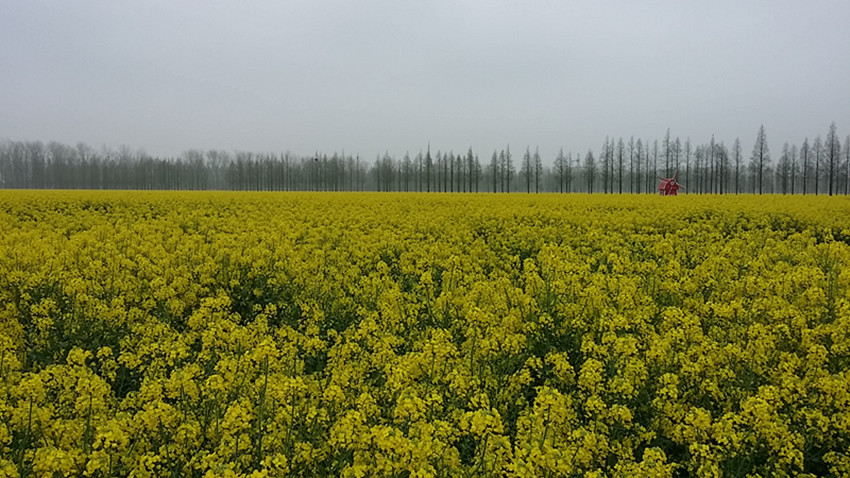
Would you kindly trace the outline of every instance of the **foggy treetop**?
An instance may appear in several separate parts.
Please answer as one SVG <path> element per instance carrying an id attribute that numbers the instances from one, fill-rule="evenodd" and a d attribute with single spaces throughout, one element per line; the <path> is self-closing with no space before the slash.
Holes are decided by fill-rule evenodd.
<path id="1" fill-rule="evenodd" d="M 193 190 L 314 191 L 497 192 L 547 192 L 656 193 L 659 179 L 676 175 L 687 193 L 737 194 L 742 193 L 821 194 L 850 194 L 850 134 L 842 142 L 834 122 L 823 137 L 806 138 L 799 144 L 784 143 L 780 151 L 771 153 L 764 125 L 759 128 L 749 154 L 738 137 L 730 145 L 713 137 L 706 144 L 671 136 L 669 128 L 661 140 L 606 138 L 600 148 L 582 153 L 564 152 L 563 147 L 552 160 L 544 160 L 537 147 L 518 151 L 507 146 L 482 159 L 471 147 L 465 152 L 431 150 L 430 145 L 423 151 L 398 157 L 386 153 L 373 159 L 338 152 L 300 156 L 289 153 L 268 153 L 189 150 L 177 157 L 154 157 L 141 150 L 134 151 L 127 147 L 96 150 L 82 142 L 72 146 L 56 142 L 0 141 L 0 188 L 127 189 Z"/>

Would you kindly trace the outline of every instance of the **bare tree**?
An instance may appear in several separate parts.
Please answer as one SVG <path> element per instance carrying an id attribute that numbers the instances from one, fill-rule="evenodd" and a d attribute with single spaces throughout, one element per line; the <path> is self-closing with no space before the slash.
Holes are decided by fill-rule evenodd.
<path id="1" fill-rule="evenodd" d="M 762 194 L 764 186 L 764 173 L 770 162 L 770 155 L 763 124 L 759 129 L 751 158 L 751 164 L 755 172 L 755 180 L 757 184 L 757 188 L 758 194 Z"/>
<path id="2" fill-rule="evenodd" d="M 532 176 L 533 172 L 532 159 L 530 151 L 530 147 L 527 147 L 525 154 L 524 154 L 520 171 L 520 175 L 525 177 L 525 180 L 527 188 L 527 193 L 530 193 L 531 181 Z"/>
<path id="3" fill-rule="evenodd" d="M 812 158 L 814 165 L 814 194 L 818 196 L 820 188 L 820 168 L 822 160 L 822 153 L 823 147 L 821 139 L 818 134 L 811 148 L 811 152 Z"/>
<path id="4" fill-rule="evenodd" d="M 624 143 L 622 138 L 619 138 L 617 145 L 616 156 L 617 154 L 618 174 L 617 173 L 618 181 L 618 193 L 621 194 L 623 193 L 623 174 L 624 164 L 625 148 Z"/>
<path id="5" fill-rule="evenodd" d="M 658 160 L 659 154 L 658 141 L 654 139 L 653 143 L 652 154 L 652 163 L 653 167 L 652 174 L 647 176 L 648 181 L 649 191 L 653 191 L 655 188 L 656 181 L 658 177 Z"/>
<path id="6" fill-rule="evenodd" d="M 684 146 L 685 164 L 686 172 L 685 176 L 685 180 L 689 183 L 691 178 L 690 174 L 691 168 L 691 158 L 692 152 L 690 138 L 688 137 L 685 142 Z M 688 191 L 688 189 L 685 189 L 686 194 Z"/>
<path id="7" fill-rule="evenodd" d="M 829 129 L 825 144 L 825 159 L 827 163 L 828 194 L 832 197 L 834 190 L 834 186 L 837 181 L 838 171 L 840 160 L 841 145 L 837 135 L 835 122 L 833 122 Z"/>
<path id="8" fill-rule="evenodd" d="M 516 172 L 515 168 L 510 151 L 509 144 L 506 149 L 505 158 L 505 168 L 506 182 L 507 188 L 506 192 L 510 193 L 511 189 L 511 182 Z"/>
<path id="9" fill-rule="evenodd" d="M 555 160 L 553 171 L 555 175 L 556 181 L 558 184 L 558 190 L 560 193 L 564 193 L 564 189 L 566 177 L 566 159 L 563 152 L 563 148 L 560 148 Z"/>
<path id="10" fill-rule="evenodd" d="M 704 163 L 703 180 L 704 184 L 703 187 L 705 193 L 712 194 L 716 193 L 715 186 L 716 188 L 716 163 L 715 165 L 716 148 L 710 143 L 703 146 L 703 165 Z"/>
<path id="11" fill-rule="evenodd" d="M 798 169 L 797 158 L 797 146 L 792 144 L 790 151 L 790 164 L 791 168 L 790 173 L 791 176 L 790 181 L 790 193 L 793 195 L 796 191 L 796 185 Z"/>
<path id="12" fill-rule="evenodd" d="M 845 190 L 844 195 L 850 195 L 850 135 L 847 135 L 845 139 L 843 153 L 844 151 L 845 186 L 844 189 Z"/>
<path id="13" fill-rule="evenodd" d="M 789 144 L 786 142 L 783 147 L 783 150 L 777 165 L 776 172 L 776 180 L 778 188 L 782 194 L 787 194 L 790 188 L 789 183 L 791 176 L 791 156 Z"/>
<path id="14" fill-rule="evenodd" d="M 609 191 L 608 187 L 609 183 L 610 160 L 609 149 L 609 141 L 607 135 L 603 144 L 602 149 L 600 153 L 600 159 L 602 171 L 601 172 L 601 178 L 603 185 L 603 192 L 607 194 Z"/>
<path id="15" fill-rule="evenodd" d="M 810 173 L 811 171 L 810 158 L 811 154 L 809 145 L 808 138 L 805 138 L 800 148 L 800 155 L 802 179 L 802 194 L 806 195 L 808 190 Z"/>
<path id="16" fill-rule="evenodd" d="M 584 168 L 586 182 L 587 192 L 589 193 L 593 193 L 593 189 L 596 172 L 597 168 L 595 159 L 591 150 L 589 150 L 585 157 Z"/>
<path id="17" fill-rule="evenodd" d="M 741 190 L 740 185 L 740 177 L 742 166 L 742 150 L 740 140 L 739 138 L 736 138 L 733 147 L 733 159 L 735 166 L 735 193 L 739 194 Z"/>
<path id="18" fill-rule="evenodd" d="M 629 140 L 629 192 L 634 194 L 635 190 L 635 138 L 633 135 Z"/>
<path id="19" fill-rule="evenodd" d="M 471 146 L 468 150 L 466 159 L 467 163 L 467 178 L 469 185 L 468 189 L 471 194 L 474 188 L 477 193 L 477 184 L 480 166 L 476 164 L 477 157 L 473 153 Z"/>
<path id="20" fill-rule="evenodd" d="M 533 162 L 535 181 L 535 192 L 539 194 L 540 188 L 540 183 L 541 177 L 543 170 L 541 158 L 539 152 L 538 147 L 536 147 L 535 152 L 533 156 Z"/>
<path id="21" fill-rule="evenodd" d="M 643 192 L 642 167 L 644 154 L 643 151 L 643 141 L 639 138 L 636 143 L 636 148 L 635 152 L 636 156 L 636 176 L 635 180 L 636 188 L 636 192 L 640 193 Z"/>
<path id="22" fill-rule="evenodd" d="M 506 189 L 505 181 L 507 177 L 507 162 L 505 150 L 501 150 L 499 154 L 499 165 L 500 163 L 499 173 L 500 191 L 505 193 Z"/>
<path id="23" fill-rule="evenodd" d="M 718 172 L 719 194 L 729 194 L 728 188 L 730 164 L 730 159 L 728 150 L 722 141 L 719 145 L 715 145 L 715 154 L 718 167 Z"/>
<path id="24" fill-rule="evenodd" d="M 496 193 L 498 184 L 499 173 L 500 167 L 499 169 L 499 164 L 500 164 L 498 155 L 496 151 L 494 150 L 491 160 L 491 167 L 493 182 L 493 192 Z"/>
<path id="25" fill-rule="evenodd" d="M 432 176 L 433 160 L 431 156 L 430 149 L 430 143 L 427 148 L 425 158 L 424 157 L 425 163 L 425 172 L 426 192 L 431 192 L 431 180 Z"/>

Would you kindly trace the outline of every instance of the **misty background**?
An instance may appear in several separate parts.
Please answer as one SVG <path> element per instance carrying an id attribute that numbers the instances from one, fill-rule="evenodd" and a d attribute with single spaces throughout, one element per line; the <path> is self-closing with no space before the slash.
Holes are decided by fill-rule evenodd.
<path id="1" fill-rule="evenodd" d="M 847 32 L 850 4 L 845 1 L 740 2 L 618 1 L 596 2 L 401 2 L 385 1 L 190 2 L 4 1 L 0 1 L 0 140 L 38 140 L 116 148 L 122 145 L 155 156 L 179 156 L 189 149 L 354 154 L 372 160 L 385 153 L 398 158 L 430 148 L 464 155 L 470 147 L 486 162 L 493 150 L 538 148 L 546 165 L 552 165 L 560 148 L 578 154 L 599 149 L 606 137 L 661 139 L 669 127 L 673 136 L 698 142 L 740 140 L 748 157 L 762 124 L 775 157 L 786 140 L 795 143 L 824 134 L 834 121 L 842 139 L 850 123 L 850 36 Z"/>

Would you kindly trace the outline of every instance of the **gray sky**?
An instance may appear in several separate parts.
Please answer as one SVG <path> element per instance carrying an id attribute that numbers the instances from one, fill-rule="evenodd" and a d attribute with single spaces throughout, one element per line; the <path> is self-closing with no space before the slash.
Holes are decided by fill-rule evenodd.
<path id="1" fill-rule="evenodd" d="M 548 164 L 561 146 L 567 152 L 597 151 L 607 135 L 660 140 L 669 126 L 672 135 L 707 143 L 712 134 L 729 144 L 738 136 L 749 154 L 760 124 L 764 124 L 774 157 L 778 157 L 783 142 L 824 135 L 834 120 L 843 139 L 850 130 L 850 8 L 848 0 L 798 1 L 395 1 L 144 1 L 50 1 L 0 0 L 0 139 L 82 141 L 95 147 L 127 145 L 157 155 L 178 155 L 190 148 L 298 153 L 343 151 L 369 158 L 385 151 L 398 156 L 423 149 L 463 152 L 471 146 L 484 160 L 508 143 L 516 154 L 536 145 Z"/>

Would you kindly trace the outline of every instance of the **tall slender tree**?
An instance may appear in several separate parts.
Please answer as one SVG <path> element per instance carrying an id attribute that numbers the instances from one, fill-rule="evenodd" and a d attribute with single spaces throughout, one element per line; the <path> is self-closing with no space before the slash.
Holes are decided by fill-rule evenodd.
<path id="1" fill-rule="evenodd" d="M 634 187 L 635 157 L 635 147 L 634 136 L 631 136 L 628 145 L 629 169 L 629 193 L 635 193 Z"/>
<path id="2" fill-rule="evenodd" d="M 689 184 L 691 178 L 690 174 L 691 170 L 691 156 L 692 154 L 690 138 L 688 137 L 685 141 L 684 147 L 685 167 L 686 171 L 685 178 L 687 184 Z M 688 190 L 686 187 L 685 191 L 687 194 Z"/>
<path id="3" fill-rule="evenodd" d="M 751 163 L 755 172 L 756 177 L 757 189 L 758 194 L 762 194 L 764 189 L 764 173 L 770 162 L 770 155 L 765 132 L 762 124 L 759 129 L 751 157 Z"/>
<path id="4" fill-rule="evenodd" d="M 837 183 L 840 160 L 840 156 L 841 146 L 838 137 L 834 121 L 830 126 L 825 143 L 825 160 L 827 164 L 828 195 L 832 196 L 834 191 L 834 185 Z"/>
<path id="5" fill-rule="evenodd" d="M 527 147 L 525 154 L 524 154 L 520 171 L 520 176 L 524 177 L 526 185 L 527 193 L 530 193 L 533 172 L 532 157 L 530 151 L 530 147 Z"/>
<path id="6" fill-rule="evenodd" d="M 564 193 L 566 176 L 566 158 L 563 151 L 563 148 L 560 148 L 557 156 L 556 157 L 553 170 L 558 187 L 557 188 L 559 193 Z"/>
<path id="7" fill-rule="evenodd" d="M 796 185 L 798 169 L 797 158 L 797 146 L 792 144 L 790 151 L 790 156 L 791 168 L 790 175 L 791 173 L 790 184 L 790 192 L 793 196 L 796 192 Z"/>
<path id="8" fill-rule="evenodd" d="M 714 188 L 716 184 L 715 179 L 716 179 L 714 145 L 712 136 L 712 140 L 704 146 L 704 154 L 705 170 L 704 174 L 705 186 L 704 186 L 706 194 L 713 194 L 716 192 Z"/>
<path id="9" fill-rule="evenodd" d="M 498 192 L 499 173 L 500 169 L 500 163 L 498 155 L 496 151 L 494 150 L 491 160 L 491 167 L 493 186 L 493 191 L 494 193 Z"/>
<path id="10" fill-rule="evenodd" d="M 823 145 L 820 135 L 818 135 L 812 145 L 811 152 L 814 168 L 814 194 L 818 195 L 820 190 L 821 168 Z"/>
<path id="11" fill-rule="evenodd" d="M 742 161 L 743 163 L 742 154 L 742 149 L 740 139 L 736 138 L 733 144 L 733 159 L 735 166 L 735 194 L 739 194 L 741 191 L 741 185 Z"/>
<path id="12" fill-rule="evenodd" d="M 621 194 L 623 193 L 623 180 L 624 168 L 625 146 L 621 136 L 618 140 L 616 153 L 617 157 L 618 173 L 617 171 L 618 187 L 618 193 Z"/>
<path id="13" fill-rule="evenodd" d="M 702 194 L 706 191 L 703 190 L 704 175 L 703 172 L 705 160 L 705 145 L 699 145 L 695 148 L 694 157 L 694 192 L 698 194 Z"/>
<path id="14" fill-rule="evenodd" d="M 503 162 L 502 177 L 503 182 L 502 187 L 502 191 L 505 192 L 510 193 L 511 189 L 511 182 L 515 173 L 515 168 L 510 150 L 509 144 L 506 149 L 502 158 Z"/>
<path id="15" fill-rule="evenodd" d="M 597 168 L 595 159 L 593 153 L 589 149 L 585 157 L 584 166 L 584 171 L 586 183 L 587 193 L 593 193 L 594 184 L 596 173 Z"/>
<path id="16" fill-rule="evenodd" d="M 810 148 L 808 142 L 808 138 L 805 138 L 800 148 L 800 155 L 802 179 L 802 194 L 806 195 L 808 191 L 811 168 L 810 161 Z"/>
<path id="17" fill-rule="evenodd" d="M 533 162 L 535 181 L 535 192 L 538 193 L 540 192 L 541 177 L 543 173 L 543 167 L 541 158 L 538 147 L 536 147 L 533 157 Z"/>
<path id="18" fill-rule="evenodd" d="M 848 134 L 845 139 L 843 151 L 844 153 L 844 167 L 845 171 L 844 194 L 846 195 L 850 195 L 850 134 Z"/>
<path id="19" fill-rule="evenodd" d="M 777 165 L 776 172 L 776 183 L 779 190 L 782 194 L 786 194 L 789 192 L 790 188 L 789 182 L 791 177 L 791 156 L 789 144 L 786 142 L 783 146 L 783 150 Z"/>
<path id="20" fill-rule="evenodd" d="M 476 185 L 475 182 L 478 178 L 478 174 L 475 163 L 476 157 L 470 148 L 467 155 L 462 159 L 464 172 L 463 181 L 464 183 L 463 188 L 463 192 L 474 193 Z"/>
<path id="21" fill-rule="evenodd" d="M 658 168 L 659 150 L 658 143 L 657 139 L 653 141 L 652 156 L 652 162 L 653 168 L 651 176 L 648 174 L 648 182 L 649 190 L 657 194 L 657 191 L 654 191 L 658 178 Z"/>
<path id="22" fill-rule="evenodd" d="M 638 138 L 635 149 L 636 163 L 636 179 L 635 177 L 636 191 L 638 193 L 642 193 L 644 189 L 644 184 L 642 176 L 642 167 L 644 155 L 643 150 L 643 144 L 642 139 Z"/>
<path id="23" fill-rule="evenodd" d="M 600 154 L 601 179 L 603 184 L 603 193 L 608 193 L 610 165 L 609 144 L 609 138 L 606 136 L 605 140 L 602 147 Z"/>
<path id="24" fill-rule="evenodd" d="M 430 144 L 428 144 L 425 157 L 424 159 L 425 163 L 425 172 L 426 192 L 431 192 L 431 183 L 433 164 L 433 160 L 431 156 L 430 149 Z"/>
<path id="25" fill-rule="evenodd" d="M 730 159 L 728 150 L 726 147 L 724 142 L 720 142 L 720 144 L 715 146 L 715 155 L 717 159 L 718 169 L 718 190 L 719 194 L 728 194 L 728 188 L 730 164 Z"/>

